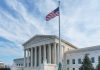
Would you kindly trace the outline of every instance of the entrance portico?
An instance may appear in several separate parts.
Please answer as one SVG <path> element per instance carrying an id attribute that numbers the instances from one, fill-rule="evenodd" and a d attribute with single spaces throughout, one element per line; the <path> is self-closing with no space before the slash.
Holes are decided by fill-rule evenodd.
<path id="1" fill-rule="evenodd" d="M 29 48 L 25 49 L 24 50 L 24 58 L 25 62 L 23 63 L 25 63 L 25 67 L 36 67 L 42 64 L 44 63 L 42 62 L 46 62 L 48 64 L 57 64 L 58 62 L 58 60 L 59 56 L 58 58 L 59 51 L 58 53 L 59 49 L 58 43 L 49 43 L 51 44 L 46 44 L 42 45 Z"/>

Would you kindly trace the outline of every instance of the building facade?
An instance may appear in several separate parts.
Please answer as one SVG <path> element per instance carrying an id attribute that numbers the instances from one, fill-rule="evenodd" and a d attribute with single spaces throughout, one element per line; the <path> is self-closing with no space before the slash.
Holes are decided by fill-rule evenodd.
<path id="1" fill-rule="evenodd" d="M 63 57 L 65 56 L 63 56 L 66 51 L 77 49 L 76 47 L 69 43 L 64 40 L 61 40 L 61 47 L 58 46 L 59 40 L 60 39 L 56 36 L 52 35 L 37 35 L 35 36 L 29 40 L 25 43 L 23 44 L 24 48 L 24 70 L 50 70 L 48 69 L 56 70 L 58 69 L 58 65 L 59 61 L 63 62 L 64 61 Z"/>
<path id="2" fill-rule="evenodd" d="M 79 69 L 82 64 L 85 54 L 90 54 L 88 55 L 95 69 L 99 61 L 100 55 L 100 46 L 94 46 L 92 47 L 84 48 L 71 51 L 66 52 L 64 56 L 64 60 L 65 64 L 64 62 L 65 67 L 64 65 L 64 70 L 81 70 Z"/>
<path id="3" fill-rule="evenodd" d="M 13 62 L 13 66 L 12 64 L 11 70 L 24 70 L 24 58 L 17 58 L 19 59 L 14 59 Z"/>
<path id="4" fill-rule="evenodd" d="M 0 68 L 6 68 L 6 64 L 1 61 L 0 62 Z"/>
<path id="5" fill-rule="evenodd" d="M 23 44 L 24 48 L 24 58 L 19 59 L 15 59 L 14 62 L 13 67 L 15 67 L 11 70 L 58 70 L 58 63 L 61 62 L 62 62 L 62 66 L 63 70 L 79 70 L 80 66 L 82 65 L 83 59 L 85 55 L 85 54 L 89 54 L 89 56 L 91 60 L 91 61 L 93 64 L 93 65 L 95 69 L 98 63 L 98 59 L 100 56 L 100 46 L 96 46 L 85 48 L 78 49 L 74 46 L 68 42 L 64 41 L 66 40 L 61 40 L 61 47 L 58 46 L 59 40 L 58 40 L 59 38 L 55 36 L 51 35 L 36 35 L 25 43 Z"/>

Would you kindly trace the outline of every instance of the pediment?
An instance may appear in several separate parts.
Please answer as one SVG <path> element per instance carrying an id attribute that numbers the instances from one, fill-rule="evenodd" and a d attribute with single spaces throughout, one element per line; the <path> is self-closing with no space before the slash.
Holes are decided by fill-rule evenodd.
<path id="1" fill-rule="evenodd" d="M 53 41 L 57 39 L 58 41 L 59 39 L 57 36 L 53 35 L 36 35 L 23 44 L 23 46 L 29 46 L 29 45 L 41 42 L 45 41 L 43 42 L 49 41 Z M 62 42 L 70 46 L 72 46 L 72 47 L 77 49 L 77 47 L 76 47 L 70 43 L 62 39 L 61 38 L 61 42 Z"/>
<path id="2" fill-rule="evenodd" d="M 26 42 L 24 45 L 28 44 L 33 43 L 33 44 L 37 42 L 44 41 L 48 40 L 53 39 L 56 37 L 52 35 L 37 35 L 35 36 Z"/>
<path id="3" fill-rule="evenodd" d="M 36 36 L 31 40 L 35 42 L 36 41 L 41 41 L 39 40 L 43 41 L 41 40 L 52 39 L 50 37 L 44 36 Z"/>

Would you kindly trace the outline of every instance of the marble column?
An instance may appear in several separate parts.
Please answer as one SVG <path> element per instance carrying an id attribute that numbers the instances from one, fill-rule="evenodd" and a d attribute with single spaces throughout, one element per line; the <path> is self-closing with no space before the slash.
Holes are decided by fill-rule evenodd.
<path id="1" fill-rule="evenodd" d="M 46 57 L 46 45 L 43 45 L 44 51 L 44 58 L 43 62 L 47 62 Z"/>
<path id="2" fill-rule="evenodd" d="M 56 56 L 57 58 L 56 53 L 56 43 L 54 43 L 54 64 L 56 64 Z"/>
<path id="3" fill-rule="evenodd" d="M 48 50 L 49 56 L 48 62 L 51 63 L 51 44 L 48 44 L 49 52 Z"/>
<path id="4" fill-rule="evenodd" d="M 57 47 L 58 47 L 57 53 L 58 51 L 58 65 L 60 61 L 60 51 L 59 42 Z"/>
<path id="5" fill-rule="evenodd" d="M 35 48 L 33 48 L 33 67 L 35 64 Z"/>
<path id="6" fill-rule="evenodd" d="M 26 50 L 24 48 L 24 67 L 26 67 Z"/>
<path id="7" fill-rule="evenodd" d="M 33 48 L 31 48 L 31 67 L 33 67 Z"/>
<path id="8" fill-rule="evenodd" d="M 41 46 L 41 63 L 43 63 L 44 57 L 44 52 L 43 54 L 44 50 L 43 52 L 43 46 Z"/>
<path id="9" fill-rule="evenodd" d="M 29 50 L 28 48 L 27 53 L 28 53 L 27 58 L 27 65 L 29 68 Z"/>
<path id="10" fill-rule="evenodd" d="M 37 65 L 37 47 L 35 47 L 35 68 Z"/>
<path id="11" fill-rule="evenodd" d="M 51 44 L 51 64 L 54 64 L 54 52 L 53 48 L 54 48 L 53 44 Z"/>
<path id="12" fill-rule="evenodd" d="M 41 46 L 39 46 L 39 66 L 41 63 Z"/>
<path id="13" fill-rule="evenodd" d="M 56 48 L 57 54 L 56 52 L 57 56 L 56 58 L 57 60 L 56 61 L 58 65 L 59 63 L 59 46 L 57 42 L 56 46 Z"/>
<path id="14" fill-rule="evenodd" d="M 26 49 L 26 65 L 28 68 L 28 49 Z"/>
<path id="15" fill-rule="evenodd" d="M 39 64 L 39 46 L 37 46 L 37 67 Z"/>
<path id="16" fill-rule="evenodd" d="M 26 48 L 26 66 L 28 66 L 28 50 Z"/>

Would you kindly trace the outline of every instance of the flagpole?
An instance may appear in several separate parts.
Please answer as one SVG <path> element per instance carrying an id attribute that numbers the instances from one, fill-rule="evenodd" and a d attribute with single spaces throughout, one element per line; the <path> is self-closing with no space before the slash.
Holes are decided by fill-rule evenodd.
<path id="1" fill-rule="evenodd" d="M 60 32 L 60 1 L 58 1 L 59 11 L 59 20 L 58 18 L 59 22 L 59 62 L 61 62 L 61 43 Z"/>
<path id="2" fill-rule="evenodd" d="M 59 61 L 58 70 L 62 70 L 62 64 L 61 51 L 61 38 L 60 34 L 61 36 L 60 29 L 61 31 L 60 26 L 61 28 L 60 21 L 60 1 L 58 1 L 59 11 L 59 17 L 58 22 L 59 20 L 58 24 L 59 22 Z"/>

